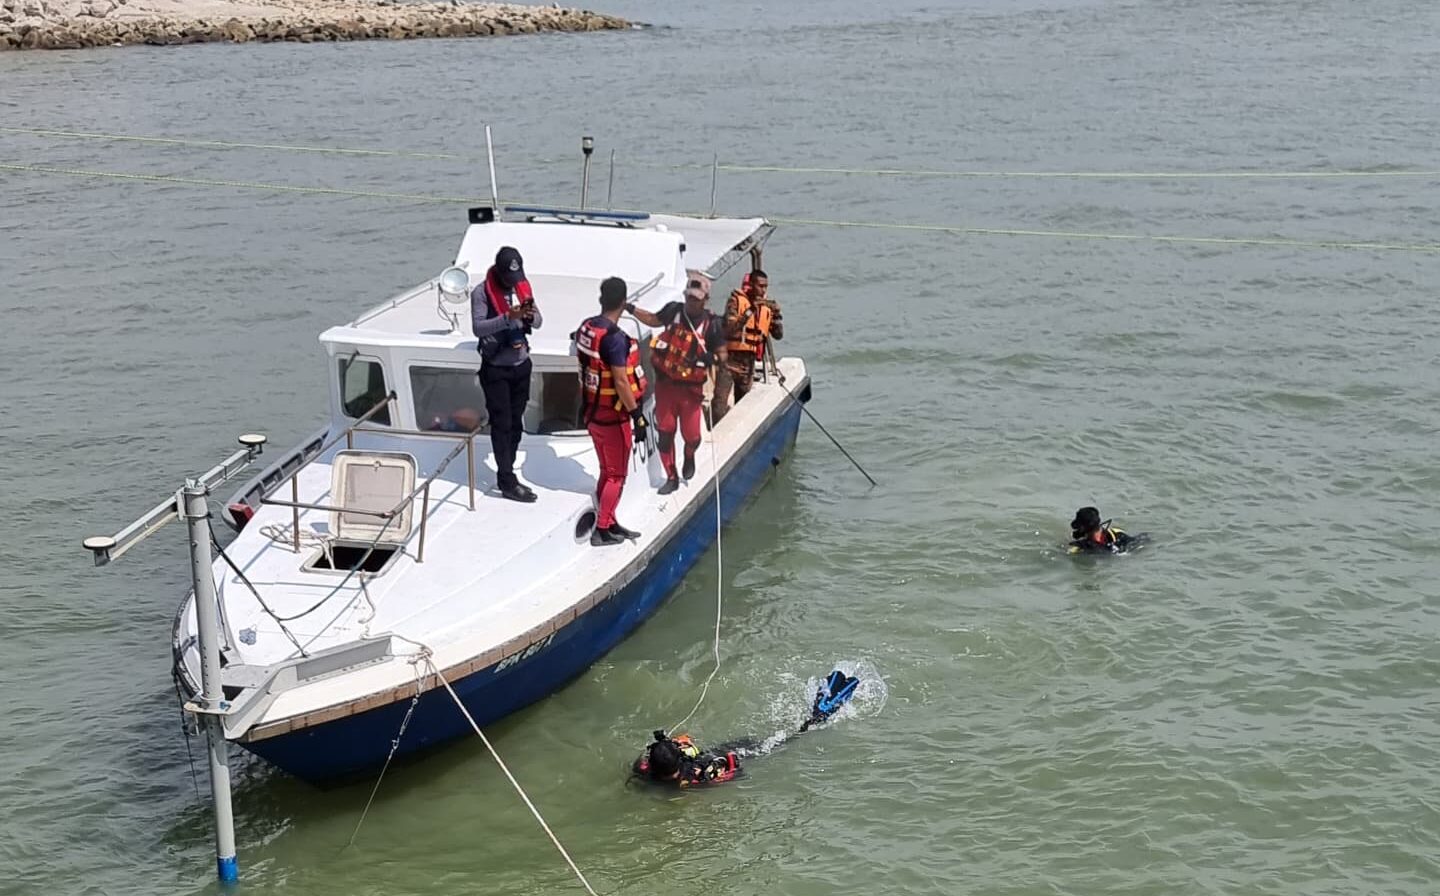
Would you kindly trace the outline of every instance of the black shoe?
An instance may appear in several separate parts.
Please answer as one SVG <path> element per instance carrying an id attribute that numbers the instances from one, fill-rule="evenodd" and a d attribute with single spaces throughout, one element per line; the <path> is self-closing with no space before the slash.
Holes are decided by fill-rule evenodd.
<path id="1" fill-rule="evenodd" d="M 626 539 L 611 529 L 602 529 L 597 527 L 592 532 L 590 538 L 590 542 L 592 546 L 606 546 L 623 544 Z"/>
<path id="2" fill-rule="evenodd" d="M 684 479 L 688 481 L 695 475 L 695 459 L 693 454 L 687 454 L 684 458 L 681 474 Z"/>
<path id="3" fill-rule="evenodd" d="M 625 539 L 634 540 L 638 540 L 641 533 L 624 527 L 616 521 L 610 528 L 609 531 Z"/>
<path id="4" fill-rule="evenodd" d="M 501 496 L 510 500 L 523 503 L 532 503 L 537 500 L 537 496 L 532 490 L 520 483 L 500 488 Z"/>
<path id="5" fill-rule="evenodd" d="M 659 495 L 668 495 L 679 489 L 679 482 L 678 478 L 671 477 L 656 490 Z"/>

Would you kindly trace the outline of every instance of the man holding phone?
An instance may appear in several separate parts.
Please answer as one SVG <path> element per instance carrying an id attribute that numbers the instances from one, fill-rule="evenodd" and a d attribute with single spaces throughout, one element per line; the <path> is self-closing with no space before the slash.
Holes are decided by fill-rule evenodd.
<path id="1" fill-rule="evenodd" d="M 536 501 L 535 493 L 519 481 L 514 472 L 514 462 L 523 433 L 523 415 L 529 400 L 532 363 L 529 356 L 528 334 L 541 326 L 543 321 L 524 271 L 522 257 L 516 248 L 506 246 L 499 250 L 483 281 L 471 293 L 472 327 L 482 361 L 479 378 L 484 393 L 497 472 L 497 485 L 502 496 L 511 500 L 527 503 Z"/>

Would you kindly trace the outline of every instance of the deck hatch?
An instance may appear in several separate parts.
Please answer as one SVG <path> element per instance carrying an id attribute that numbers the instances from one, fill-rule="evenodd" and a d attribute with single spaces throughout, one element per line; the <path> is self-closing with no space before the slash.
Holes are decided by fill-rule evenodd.
<path id="1" fill-rule="evenodd" d="M 333 464 L 332 493 L 338 510 L 331 512 L 331 529 L 337 542 L 357 542 L 363 544 L 402 545 L 411 533 L 414 505 L 407 499 L 415 489 L 417 464 L 413 455 L 405 452 L 345 450 L 337 453 Z M 395 510 L 393 517 L 383 516 Z"/>

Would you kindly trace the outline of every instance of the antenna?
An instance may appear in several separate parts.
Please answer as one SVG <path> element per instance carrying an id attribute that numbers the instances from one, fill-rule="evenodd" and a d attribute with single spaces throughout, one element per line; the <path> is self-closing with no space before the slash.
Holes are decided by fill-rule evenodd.
<path id="1" fill-rule="evenodd" d="M 588 186 L 591 156 L 594 150 L 594 138 L 590 136 L 582 136 L 582 152 L 584 157 L 582 179 L 582 190 L 580 202 L 580 207 L 582 211 L 586 208 L 588 196 Z"/>
<path id="2" fill-rule="evenodd" d="M 716 202 L 718 182 L 718 153 L 715 153 L 712 161 L 712 177 L 710 201 L 710 212 L 709 217 L 713 218 L 716 217 Z"/>
<path id="3" fill-rule="evenodd" d="M 613 193 L 615 169 L 615 151 L 612 147 L 610 154 L 609 175 L 606 206 L 607 210 L 613 209 Z"/>
<path id="4" fill-rule="evenodd" d="M 490 125 L 486 124 L 485 129 L 486 146 L 489 168 L 492 203 L 496 220 L 502 220 L 495 171 L 495 165 Z"/>

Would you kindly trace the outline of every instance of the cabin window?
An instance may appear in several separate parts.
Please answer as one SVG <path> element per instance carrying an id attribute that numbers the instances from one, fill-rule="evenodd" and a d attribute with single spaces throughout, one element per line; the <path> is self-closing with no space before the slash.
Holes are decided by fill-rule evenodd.
<path id="1" fill-rule="evenodd" d="M 527 409 L 526 429 L 541 434 L 585 429 L 580 417 L 582 396 L 579 376 L 575 370 L 538 373 L 532 376 L 530 405 Z"/>
<path id="2" fill-rule="evenodd" d="M 466 433 L 489 430 L 484 394 L 474 368 L 451 368 L 411 366 L 409 370 L 416 415 L 416 426 L 418 430 Z"/>
<path id="3" fill-rule="evenodd" d="M 358 419 L 388 395 L 383 368 L 378 361 L 354 357 L 339 359 L 340 396 L 342 410 L 348 417 Z M 368 422 L 389 426 L 391 422 L 390 409 L 388 405 L 370 417 Z"/>

